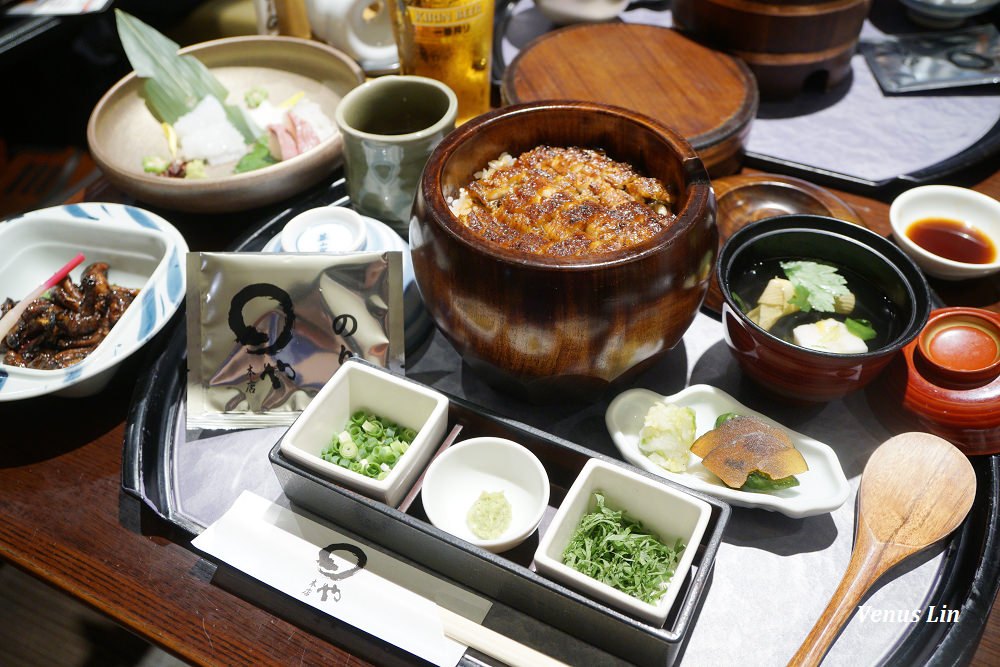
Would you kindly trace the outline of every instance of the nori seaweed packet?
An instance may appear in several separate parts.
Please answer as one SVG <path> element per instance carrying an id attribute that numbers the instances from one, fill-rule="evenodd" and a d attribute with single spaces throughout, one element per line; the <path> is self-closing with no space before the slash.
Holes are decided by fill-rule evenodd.
<path id="1" fill-rule="evenodd" d="M 355 356 L 398 372 L 404 367 L 402 256 L 397 250 L 340 254 L 306 253 L 188 253 L 187 258 L 187 329 L 188 343 L 187 428 L 229 429 L 289 425 L 348 357 Z"/>

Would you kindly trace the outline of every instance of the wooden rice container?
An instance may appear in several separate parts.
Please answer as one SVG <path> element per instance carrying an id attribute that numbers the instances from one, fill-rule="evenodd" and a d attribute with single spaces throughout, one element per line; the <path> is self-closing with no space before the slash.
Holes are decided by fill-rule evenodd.
<path id="1" fill-rule="evenodd" d="M 861 28 L 870 8 L 871 0 L 673 0 L 671 8 L 675 26 L 714 47 L 728 52 L 746 62 L 755 75 L 762 99 L 784 99 L 793 97 L 807 88 L 828 91 L 846 79 L 851 71 L 851 57 L 855 53 Z"/>

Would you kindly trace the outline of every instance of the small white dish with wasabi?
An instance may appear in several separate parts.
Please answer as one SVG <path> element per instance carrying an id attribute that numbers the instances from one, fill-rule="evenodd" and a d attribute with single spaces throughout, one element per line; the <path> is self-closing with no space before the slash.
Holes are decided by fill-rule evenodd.
<path id="1" fill-rule="evenodd" d="M 831 512 L 841 506 L 849 497 L 850 488 L 836 453 L 826 444 L 786 428 L 762 414 L 749 409 L 724 391 L 709 385 L 693 385 L 669 397 L 641 388 L 624 391 L 610 403 L 605 416 L 606 424 L 614 443 L 625 460 L 642 469 L 698 491 L 712 495 L 737 506 L 766 509 L 799 518 Z M 731 487 L 706 467 L 705 462 L 690 450 L 693 443 L 714 429 L 720 417 L 734 415 L 755 418 L 778 434 L 788 436 L 780 438 L 800 454 L 808 469 L 772 485 L 766 475 L 761 485 L 761 479 L 754 470 L 746 478 L 746 484 L 738 488 Z M 774 446 L 780 452 L 784 446 Z"/>
<path id="2" fill-rule="evenodd" d="M 535 532 L 548 506 L 550 490 L 548 475 L 542 463 L 528 448 L 508 439 L 484 436 L 472 438 L 453 445 L 435 458 L 427 467 L 421 488 L 422 505 L 430 522 L 442 530 L 494 553 L 502 553 L 519 545 Z"/>

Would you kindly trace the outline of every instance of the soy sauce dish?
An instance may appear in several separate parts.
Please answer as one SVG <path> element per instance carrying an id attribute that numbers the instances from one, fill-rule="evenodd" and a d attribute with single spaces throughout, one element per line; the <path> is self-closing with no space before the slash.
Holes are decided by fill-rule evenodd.
<path id="1" fill-rule="evenodd" d="M 984 194 L 965 188 L 942 185 L 927 185 L 913 188 L 898 196 L 890 206 L 890 219 L 894 240 L 927 275 L 947 280 L 959 280 L 985 277 L 1000 271 L 1000 202 Z"/>

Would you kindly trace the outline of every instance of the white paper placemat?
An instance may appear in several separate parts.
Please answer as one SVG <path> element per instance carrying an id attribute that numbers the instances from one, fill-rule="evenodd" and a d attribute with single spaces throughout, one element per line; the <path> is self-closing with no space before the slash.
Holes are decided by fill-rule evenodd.
<path id="1" fill-rule="evenodd" d="M 226 513 L 192 541 L 193 546 L 223 561 L 265 584 L 340 620 L 439 666 L 454 667 L 464 655 L 466 647 L 446 637 L 438 614 L 438 604 L 480 624 L 491 607 L 490 601 L 402 562 L 378 550 L 248 491 L 243 491 Z"/>

